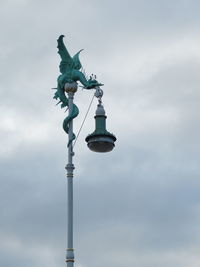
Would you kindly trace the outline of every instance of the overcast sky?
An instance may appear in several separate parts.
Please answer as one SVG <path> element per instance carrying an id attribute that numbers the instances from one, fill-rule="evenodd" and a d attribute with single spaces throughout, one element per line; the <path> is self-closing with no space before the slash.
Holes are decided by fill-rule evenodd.
<path id="1" fill-rule="evenodd" d="M 74 216 L 74 242 L 76 267 L 200 267 L 200 183 L 199 144 L 200 128 L 199 124 L 200 82 L 200 2 L 196 0 L 126 0 L 122 1 L 112 0 L 61 0 L 57 1 L 37 0 L 1 0 L 0 17 L 0 87 L 1 104 L 0 109 L 0 159 L 1 173 L 0 196 L 0 267 L 37 267 L 41 266 L 56 267 L 65 266 L 66 231 L 67 220 L 66 215 L 67 200 L 66 189 L 67 137 L 62 128 L 62 122 L 66 115 L 53 99 L 54 91 L 50 89 L 56 86 L 56 80 L 59 73 L 59 59 L 56 40 L 61 33 L 65 35 L 64 41 L 71 55 L 84 48 L 80 56 L 82 64 L 87 74 L 95 73 L 99 81 L 105 84 L 103 101 L 107 116 L 107 130 L 114 133 L 117 138 L 116 146 L 112 153 L 102 154 L 90 152 L 84 140 L 86 136 L 94 130 L 94 114 L 97 102 L 94 102 L 75 148 L 75 156 L 74 195 L 75 199 Z M 77 133 L 94 92 L 80 89 L 74 99 L 80 110 L 79 117 L 74 120 L 75 133 Z"/>

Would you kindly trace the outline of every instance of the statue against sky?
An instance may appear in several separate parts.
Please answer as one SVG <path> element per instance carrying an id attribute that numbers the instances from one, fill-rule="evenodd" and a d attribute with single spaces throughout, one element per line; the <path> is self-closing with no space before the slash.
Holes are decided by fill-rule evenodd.
<path id="1" fill-rule="evenodd" d="M 86 79 L 84 73 L 80 71 L 82 67 L 81 63 L 79 59 L 79 55 L 82 50 L 81 50 L 72 57 L 70 55 L 63 41 L 64 35 L 60 35 L 57 41 L 57 44 L 58 52 L 61 58 L 61 61 L 59 66 L 61 75 L 58 76 L 57 81 L 57 85 L 56 92 L 54 96 L 54 99 L 59 99 L 58 105 L 60 102 L 61 104 L 61 108 L 68 107 L 68 99 L 65 94 L 65 87 L 68 86 L 72 87 L 77 88 L 77 83 L 78 81 L 82 84 L 84 89 L 90 89 L 101 86 L 103 84 L 98 83 L 98 81 L 92 76 L 91 75 L 90 79 Z M 79 114 L 79 112 L 78 108 L 74 103 L 72 113 L 67 116 L 64 121 L 63 124 L 63 129 L 64 129 L 66 133 L 68 133 L 69 127 L 69 122 Z M 73 138 L 74 140 L 75 138 L 75 134 Z"/>

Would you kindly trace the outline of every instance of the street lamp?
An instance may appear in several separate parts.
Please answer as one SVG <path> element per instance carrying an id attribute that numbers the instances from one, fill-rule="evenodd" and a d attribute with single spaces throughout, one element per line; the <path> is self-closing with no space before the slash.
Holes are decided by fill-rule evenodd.
<path id="1" fill-rule="evenodd" d="M 65 168 L 67 171 L 68 184 L 67 188 L 68 194 L 68 209 L 67 213 L 68 217 L 67 228 L 67 250 L 66 257 L 67 267 L 73 267 L 74 263 L 73 233 L 73 172 L 74 168 L 73 159 L 74 153 L 73 151 L 74 141 L 76 137 L 73 131 L 73 120 L 79 113 L 78 107 L 73 103 L 74 95 L 78 88 L 78 81 L 82 84 L 84 89 L 95 89 L 95 95 L 98 99 L 98 103 L 95 118 L 95 131 L 89 135 L 85 139 L 90 150 L 97 152 L 110 152 L 115 146 L 116 137 L 106 130 L 106 117 L 104 108 L 102 102 L 103 90 L 99 87 L 104 84 L 99 83 L 93 74 L 88 80 L 80 69 L 83 68 L 79 59 L 79 53 L 83 50 L 81 50 L 72 57 L 67 50 L 63 41 L 64 35 L 60 35 L 57 41 L 58 52 L 61 58 L 60 67 L 61 75 L 58 75 L 56 92 L 53 98 L 60 101 L 56 104 L 61 104 L 61 108 L 68 107 L 68 115 L 63 122 L 63 129 L 68 135 L 68 162 Z"/>
<path id="2" fill-rule="evenodd" d="M 98 102 L 99 102 L 97 106 L 95 118 L 95 131 L 89 135 L 85 139 L 90 150 L 94 151 L 95 152 L 107 152 L 112 151 L 115 145 L 114 142 L 116 141 L 116 137 L 112 134 L 107 131 L 106 128 L 106 118 L 104 107 L 103 107 L 101 99 L 103 94 L 102 90 L 98 87 L 96 90 L 95 96 L 98 97 Z"/>

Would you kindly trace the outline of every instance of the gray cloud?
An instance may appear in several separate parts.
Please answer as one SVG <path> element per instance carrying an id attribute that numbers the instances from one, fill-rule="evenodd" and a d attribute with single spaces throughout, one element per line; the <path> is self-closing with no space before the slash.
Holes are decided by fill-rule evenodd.
<path id="1" fill-rule="evenodd" d="M 56 39 L 60 33 L 66 34 L 65 41 L 72 55 L 81 48 L 85 48 L 81 55 L 81 60 L 87 73 L 96 73 L 98 77 L 105 85 L 104 103 L 107 115 L 107 129 L 117 135 L 116 149 L 112 152 L 104 155 L 90 152 L 83 138 L 94 130 L 94 103 L 75 148 L 75 176 L 74 180 L 75 210 L 75 249 L 78 267 L 100 266 L 105 265 L 113 266 L 166 267 L 198 267 L 199 221 L 199 131 L 198 119 L 200 43 L 197 32 L 199 25 L 199 3 L 195 1 L 111 1 L 74 1 L 70 3 L 63 1 L 19 1 L 3 1 L 1 11 L 1 39 L 0 66 L 1 103 L 0 112 L 1 144 L 0 148 L 1 183 L 0 262 L 2 266 L 31 266 L 46 265 L 50 267 L 63 266 L 66 241 L 66 180 L 64 167 L 67 162 L 66 136 L 62 129 L 62 121 L 65 115 L 52 98 L 54 91 L 50 88 L 56 86 L 59 60 L 56 47 Z M 74 121 L 76 133 L 79 129 L 93 92 L 80 90 L 76 95 L 75 100 L 80 109 L 80 116 Z"/>

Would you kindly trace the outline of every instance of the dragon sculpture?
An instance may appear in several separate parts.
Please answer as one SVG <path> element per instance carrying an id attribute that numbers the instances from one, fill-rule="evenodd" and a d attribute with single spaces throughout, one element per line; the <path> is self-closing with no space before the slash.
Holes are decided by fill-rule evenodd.
<path id="1" fill-rule="evenodd" d="M 65 84 L 77 87 L 77 82 L 79 81 L 83 86 L 83 88 L 88 89 L 92 89 L 99 86 L 104 85 L 100 83 L 92 76 L 88 79 L 87 80 L 84 74 L 84 73 L 80 71 L 82 67 L 81 63 L 79 59 L 79 55 L 82 50 L 81 50 L 72 57 L 70 55 L 63 41 L 64 35 L 60 35 L 57 41 L 57 44 L 58 52 L 61 58 L 61 61 L 59 66 L 61 75 L 58 76 L 57 81 L 57 86 L 55 94 L 53 98 L 57 100 L 58 98 L 59 100 L 60 101 L 56 104 L 61 104 L 61 108 L 68 107 L 68 99 L 65 94 Z M 74 104 L 73 103 L 73 108 L 71 114 L 70 114 L 64 119 L 63 123 L 63 127 L 64 131 L 68 134 L 69 128 L 69 124 L 74 118 L 78 116 L 79 112 L 79 111 L 78 107 Z M 73 134 L 73 138 L 69 141 L 68 146 L 75 138 L 75 134 Z"/>

